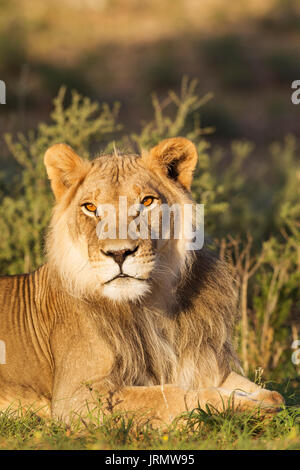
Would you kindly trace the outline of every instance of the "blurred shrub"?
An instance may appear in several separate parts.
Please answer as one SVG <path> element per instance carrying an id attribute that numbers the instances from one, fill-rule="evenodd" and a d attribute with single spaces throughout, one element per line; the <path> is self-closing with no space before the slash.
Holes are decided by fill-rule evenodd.
<path id="1" fill-rule="evenodd" d="M 149 148 L 164 138 L 179 135 L 192 139 L 198 147 L 199 161 L 192 189 L 195 200 L 205 203 L 206 231 L 216 240 L 215 247 L 230 262 L 239 293 L 238 308 L 241 314 L 241 321 L 238 326 L 238 339 L 243 365 L 246 371 L 254 372 L 258 365 L 266 370 L 268 377 L 279 378 L 296 374 L 296 369 L 290 360 L 292 338 L 298 337 L 300 326 L 299 270 L 300 266 L 300 213 L 299 190 L 300 166 L 295 139 L 289 135 L 283 143 L 273 143 L 268 154 L 259 161 L 255 160 L 253 143 L 234 140 L 229 148 L 211 148 L 205 136 L 212 130 L 200 126 L 203 107 L 211 96 L 198 97 L 196 80 L 188 81 L 185 77 L 179 94 L 170 91 L 163 101 L 153 96 L 154 117 L 151 121 L 143 124 L 139 132 L 128 135 L 125 131 L 120 135 L 120 126 L 117 122 L 118 104 L 111 108 L 104 104 L 94 103 L 74 92 L 70 104 L 64 105 L 65 90 L 63 88 L 55 100 L 50 124 L 41 123 L 35 132 L 31 132 L 26 136 L 19 134 L 16 141 L 10 134 L 6 136 L 7 145 L 18 165 L 13 180 L 9 181 L 5 173 L 0 176 L 0 272 L 12 274 L 35 269 L 43 262 L 43 238 L 45 229 L 49 221 L 52 199 L 43 163 L 44 152 L 52 144 L 63 141 L 69 144 L 84 158 L 88 158 L 92 146 L 101 146 L 108 151 L 113 149 L 113 138 L 118 146 L 124 149 Z"/>
<path id="2" fill-rule="evenodd" d="M 257 369 L 265 370 L 269 378 L 281 380 L 297 376 L 297 370 L 291 360 L 291 345 L 293 340 L 298 338 L 299 330 L 300 296 L 299 285 L 300 281 L 299 250 L 294 237 L 271 238 L 263 243 L 261 248 L 255 250 L 251 236 L 243 241 L 230 235 L 220 241 L 220 248 L 222 256 L 231 262 L 233 275 L 239 294 L 237 307 L 240 313 L 241 320 L 238 326 L 238 337 L 243 369 L 254 376 Z"/>
<path id="3" fill-rule="evenodd" d="M 50 92 L 52 96 L 59 88 L 62 82 L 67 88 L 74 89 L 78 90 L 80 93 L 87 94 L 91 93 L 91 89 L 88 85 L 86 81 L 83 77 L 82 70 L 78 67 L 71 67 L 55 66 L 51 64 L 47 63 L 37 63 L 33 65 L 33 69 L 43 83 L 43 87 L 48 93 Z"/>
<path id="4" fill-rule="evenodd" d="M 220 75 L 220 77 L 225 86 L 236 88 L 237 87 L 242 89 L 250 87 L 255 84 L 255 78 L 249 57 L 248 50 L 244 47 L 241 36 L 227 34 L 223 36 L 216 36 L 205 40 L 203 44 L 203 49 L 206 60 L 208 64 L 216 69 Z"/>
<path id="5" fill-rule="evenodd" d="M 272 75 L 273 81 L 277 82 L 281 84 L 285 84 L 289 85 L 295 78 L 299 76 L 300 72 L 299 56 L 298 54 L 294 54 L 287 50 L 277 50 L 267 57 L 266 58 L 266 63 Z"/>
<path id="6" fill-rule="evenodd" d="M 272 31 L 281 32 L 297 30 L 300 25 L 300 17 L 299 2 L 296 0 L 276 0 L 273 7 L 271 11 L 268 11 L 266 15 L 262 18 L 261 23 L 263 27 Z"/>
<path id="7" fill-rule="evenodd" d="M 141 81 L 147 88 L 146 93 L 153 90 L 160 91 L 164 91 L 177 85 L 179 79 L 178 66 L 178 45 L 170 42 L 162 42 L 147 55 L 147 60 L 140 72 L 141 76 Z"/>
<path id="8" fill-rule="evenodd" d="M 15 23 L 6 25 L 5 27 L 0 29 L 0 68 L 1 72 L 7 76 L 15 71 L 20 69 L 20 64 L 23 64 L 26 55 L 25 50 L 25 34 L 22 27 L 20 23 L 16 22 Z"/>
<path id="9" fill-rule="evenodd" d="M 216 137 L 220 139 L 231 139 L 235 138 L 240 135 L 240 131 L 238 123 L 236 118 L 228 107 L 218 101 L 213 100 L 213 102 L 209 102 L 203 107 L 202 117 L 201 121 L 204 126 L 210 126 L 214 127 L 216 133 Z"/>

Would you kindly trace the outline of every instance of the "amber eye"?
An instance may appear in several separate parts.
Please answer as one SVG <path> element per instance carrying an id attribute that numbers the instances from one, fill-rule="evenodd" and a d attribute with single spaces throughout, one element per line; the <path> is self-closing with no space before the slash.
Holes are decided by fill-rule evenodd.
<path id="1" fill-rule="evenodd" d="M 146 196 L 142 201 L 142 204 L 146 207 L 150 206 L 153 203 L 154 199 L 154 198 L 150 196 Z"/>
<path id="2" fill-rule="evenodd" d="M 86 203 L 82 205 L 90 212 L 95 213 L 97 209 L 97 208 L 94 204 L 90 203 Z"/>

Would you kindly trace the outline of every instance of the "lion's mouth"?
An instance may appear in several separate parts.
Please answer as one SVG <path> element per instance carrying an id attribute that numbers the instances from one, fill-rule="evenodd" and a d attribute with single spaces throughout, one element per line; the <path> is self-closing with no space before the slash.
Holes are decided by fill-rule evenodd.
<path id="1" fill-rule="evenodd" d="M 146 279 L 128 275 L 123 273 L 121 273 L 119 274 L 113 278 L 105 282 L 104 284 L 108 284 L 118 279 L 129 279 L 142 281 L 146 281 Z"/>

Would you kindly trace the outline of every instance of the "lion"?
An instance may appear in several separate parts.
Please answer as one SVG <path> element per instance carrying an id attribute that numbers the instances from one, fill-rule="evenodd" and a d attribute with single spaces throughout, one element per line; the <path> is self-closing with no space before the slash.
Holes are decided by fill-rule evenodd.
<path id="1" fill-rule="evenodd" d="M 47 150 L 44 161 L 56 202 L 46 240 L 46 264 L 30 274 L 1 277 L 0 282 L 0 338 L 6 346 L 6 363 L 0 365 L 0 406 L 2 410 L 13 402 L 28 406 L 36 405 L 47 408 L 53 417 L 68 421 L 73 412 L 82 416 L 101 398 L 102 405 L 121 412 L 131 413 L 146 412 L 154 422 L 163 425 L 170 423 L 178 416 L 199 406 L 203 408 L 207 405 L 218 411 L 230 406 L 236 411 L 257 408 L 268 413 L 282 408 L 283 399 L 279 393 L 261 388 L 242 375 L 232 341 L 236 317 L 236 293 L 226 264 L 206 248 L 190 250 L 185 237 L 160 237 L 123 236 L 109 237 L 99 236 L 99 224 L 104 216 L 103 207 L 114 207 L 116 216 L 113 228 L 117 229 L 124 214 L 118 205 L 121 198 L 126 198 L 128 205 L 138 205 L 148 215 L 163 204 L 194 205 L 190 190 L 193 174 L 198 158 L 196 146 L 184 137 L 165 139 L 149 151 L 142 151 L 141 155 L 125 154 L 101 155 L 91 161 L 83 160 L 67 144 L 56 144 Z M 174 229 L 174 217 L 170 226 Z"/>

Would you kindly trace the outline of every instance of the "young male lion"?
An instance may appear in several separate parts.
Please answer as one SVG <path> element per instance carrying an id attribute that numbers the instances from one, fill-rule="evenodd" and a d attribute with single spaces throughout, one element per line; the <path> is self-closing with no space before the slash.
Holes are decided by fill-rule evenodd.
<path id="1" fill-rule="evenodd" d="M 190 189 L 192 174 L 198 159 L 195 146 L 186 138 L 172 138 L 164 141 L 143 155 L 103 155 L 90 162 L 83 160 L 66 144 L 56 144 L 46 152 L 45 163 L 56 202 L 47 239 L 47 263 L 34 273 L 0 278 L 0 338 L 6 345 L 6 364 L 0 365 L 0 404 L 2 409 L 12 402 L 20 402 L 26 406 L 33 403 L 49 403 L 53 416 L 68 420 L 71 412 L 84 414 L 98 396 L 113 409 L 134 412 L 147 410 L 156 423 L 167 423 L 184 411 L 209 404 L 219 410 L 229 405 L 239 409 L 259 407 L 268 412 L 277 410 L 284 401 L 279 394 L 261 388 L 233 371 L 237 361 L 231 342 L 235 316 L 235 296 L 230 277 L 224 264 L 205 249 L 189 251 L 184 237 L 173 238 L 121 236 L 118 231 L 122 216 L 119 203 L 124 196 L 129 207 L 137 203 L 149 213 L 162 204 L 176 205 L 192 204 Z M 100 237 L 98 229 L 108 204 L 115 209 L 113 224 L 115 237 Z M 128 215 L 128 223 L 135 217 Z"/>

